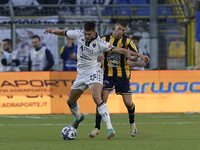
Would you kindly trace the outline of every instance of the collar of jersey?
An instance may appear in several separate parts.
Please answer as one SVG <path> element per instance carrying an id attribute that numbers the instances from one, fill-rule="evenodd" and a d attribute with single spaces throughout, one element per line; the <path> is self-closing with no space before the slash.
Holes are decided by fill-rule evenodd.
<path id="1" fill-rule="evenodd" d="M 121 39 L 124 35 L 124 34 L 119 38 L 115 37 L 112 32 L 111 35 L 111 36 L 116 39 Z"/>
<path id="2" fill-rule="evenodd" d="M 38 49 L 35 48 L 36 51 L 39 51 L 42 47 L 42 45 L 39 49 L 37 48 Z"/>
<path id="3" fill-rule="evenodd" d="M 92 41 L 96 39 L 97 39 L 98 35 L 97 33 L 96 36 L 96 37 L 89 42 L 87 43 L 86 41 L 85 44 L 87 46 L 89 46 Z"/>

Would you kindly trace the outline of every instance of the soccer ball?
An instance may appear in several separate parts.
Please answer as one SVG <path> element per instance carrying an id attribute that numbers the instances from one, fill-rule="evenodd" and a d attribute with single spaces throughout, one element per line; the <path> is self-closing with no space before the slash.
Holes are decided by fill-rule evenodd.
<path id="1" fill-rule="evenodd" d="M 71 126 L 66 126 L 62 129 L 61 134 L 61 135 L 64 140 L 74 140 L 76 138 L 77 132 L 75 128 Z"/>

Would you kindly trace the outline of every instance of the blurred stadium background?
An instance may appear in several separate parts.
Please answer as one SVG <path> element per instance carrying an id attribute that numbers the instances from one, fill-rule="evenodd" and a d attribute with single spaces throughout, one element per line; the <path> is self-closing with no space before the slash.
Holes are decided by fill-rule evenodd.
<path id="1" fill-rule="evenodd" d="M 53 68 L 55 70 L 51 72 L 0 72 L 0 115 L 1 121 L 0 125 L 1 129 L 0 139 L 1 139 L 0 149 L 4 150 L 18 149 L 22 150 L 55 149 L 80 149 L 84 150 L 102 149 L 111 150 L 115 149 L 158 150 L 183 150 L 190 149 L 199 150 L 200 145 L 199 139 L 200 95 L 200 71 L 195 69 L 200 69 L 200 0 L 0 0 L 0 42 L 5 38 L 12 38 L 13 49 L 19 49 L 21 54 L 21 67 L 25 71 L 27 70 L 28 53 L 31 45 L 31 36 L 37 33 L 41 38 L 42 44 L 47 46 L 53 54 L 56 63 Z M 89 139 L 87 136 L 94 126 L 94 114 L 96 111 L 96 107 L 92 99 L 91 93 L 86 91 L 79 99 L 80 108 L 80 112 L 85 114 L 87 118 L 81 123 L 76 140 L 69 143 L 63 142 L 60 133 L 61 129 L 66 125 L 70 125 L 73 118 L 68 108 L 66 103 L 71 85 L 76 77 L 76 72 L 61 72 L 62 68 L 62 61 L 59 55 L 60 49 L 66 42 L 65 37 L 43 34 L 44 29 L 48 27 L 55 28 L 60 28 L 65 30 L 72 29 L 81 29 L 85 21 L 92 20 L 98 24 L 98 33 L 102 35 L 113 31 L 114 24 L 118 18 L 126 18 L 129 22 L 128 35 L 136 35 L 141 36 L 140 46 L 143 50 L 149 56 L 151 60 L 146 69 L 151 71 L 132 71 L 133 75 L 130 80 L 133 93 L 132 98 L 136 106 L 136 122 L 138 130 L 137 136 L 133 139 L 129 134 L 129 127 L 127 115 L 127 110 L 123 103 L 121 96 L 117 96 L 114 92 L 110 94 L 107 104 L 111 115 L 111 119 L 117 133 L 116 137 L 108 141 L 106 137 L 105 124 L 102 124 L 101 134 L 94 139 Z"/>
<path id="2" fill-rule="evenodd" d="M 11 38 L 13 49 L 19 49 L 21 56 L 21 67 L 22 71 L 26 71 L 29 51 L 32 45 L 30 37 L 36 34 L 40 36 L 42 45 L 45 45 L 53 54 L 55 60 L 54 71 L 46 72 L 2 72 L 0 79 L 0 97 L 1 101 L 0 106 L 0 114 L 58 114 L 62 113 L 69 114 L 70 112 L 66 104 L 71 86 L 78 72 L 68 72 L 62 71 L 62 61 L 59 54 L 61 48 L 66 42 L 66 38 L 60 36 L 43 34 L 44 29 L 49 27 L 54 28 L 60 28 L 65 30 L 74 29 L 82 29 L 85 22 L 91 20 L 96 22 L 99 35 L 103 35 L 112 32 L 117 19 L 122 18 L 126 18 L 129 22 L 129 27 L 126 33 L 130 36 L 135 35 L 141 36 L 140 47 L 144 53 L 149 55 L 151 61 L 146 67 L 147 71 L 143 72 L 139 71 L 132 71 L 130 82 L 133 100 L 137 107 L 136 113 L 151 113 L 170 112 L 174 113 L 183 112 L 199 112 L 200 82 L 199 76 L 200 74 L 200 43 L 200 1 L 194 0 L 0 0 L 0 41 L 5 38 Z M 110 113 L 126 113 L 127 111 L 120 96 L 117 96 L 113 90 L 109 97 L 108 105 Z M 80 112 L 95 113 L 95 106 L 92 99 L 89 88 L 80 98 L 79 102 L 81 106 Z"/>
<path id="3" fill-rule="evenodd" d="M 66 42 L 64 37 L 50 36 L 43 34 L 43 30 L 48 27 L 66 29 L 81 29 L 85 21 L 91 20 L 96 22 L 98 25 L 98 32 L 101 36 L 106 33 L 112 32 L 116 20 L 120 18 L 126 18 L 129 22 L 129 27 L 127 31 L 127 35 L 137 35 L 141 36 L 140 47 L 143 49 L 144 53 L 150 56 L 151 62 L 146 67 L 146 69 L 155 70 L 172 70 L 199 69 L 200 62 L 198 61 L 199 51 L 198 53 L 199 46 L 195 46 L 195 34 L 197 35 L 200 29 L 197 29 L 200 16 L 198 13 L 200 5 L 200 1 L 196 0 L 125 0 L 0 0 L 0 41 L 5 38 L 11 38 L 13 41 L 13 49 L 19 49 L 21 54 L 22 67 L 26 70 L 27 62 L 27 57 L 31 42 L 30 38 L 33 34 L 37 34 L 41 37 L 43 45 L 45 45 L 52 51 L 56 63 L 53 69 L 58 71 L 62 70 L 62 60 L 60 59 L 59 52 L 61 48 Z M 196 37 L 196 41 L 199 41 L 198 37 Z M 195 20 L 196 22 L 196 31 L 195 28 Z M 199 17 L 195 19 L 195 15 Z"/>

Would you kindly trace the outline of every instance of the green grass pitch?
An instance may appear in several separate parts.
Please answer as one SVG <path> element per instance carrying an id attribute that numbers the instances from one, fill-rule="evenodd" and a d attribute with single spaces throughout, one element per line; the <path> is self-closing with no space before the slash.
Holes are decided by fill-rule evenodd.
<path id="1" fill-rule="evenodd" d="M 107 136 L 106 125 L 102 120 L 102 127 L 99 135 L 92 139 L 88 137 L 88 133 L 94 128 L 95 115 L 86 115 L 84 121 L 78 126 L 76 139 L 72 141 L 66 141 L 61 138 L 61 130 L 63 127 L 72 123 L 73 119 L 73 115 L 26 115 L 4 116 L 0 116 L 0 150 L 75 150 L 200 150 L 200 114 L 195 113 L 193 114 L 161 114 L 136 114 L 135 118 L 138 131 L 137 137 L 131 137 L 129 133 L 128 114 L 111 114 L 111 120 L 116 132 L 116 136 L 108 141 Z"/>

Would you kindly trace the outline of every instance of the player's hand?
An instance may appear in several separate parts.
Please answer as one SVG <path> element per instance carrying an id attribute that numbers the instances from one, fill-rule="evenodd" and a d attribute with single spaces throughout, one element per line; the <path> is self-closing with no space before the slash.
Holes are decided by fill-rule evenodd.
<path id="1" fill-rule="evenodd" d="M 128 51 L 126 54 L 127 59 L 131 59 L 131 55 Z"/>
<path id="2" fill-rule="evenodd" d="M 147 63 L 149 63 L 150 60 L 148 56 L 146 55 L 140 55 L 140 58 L 146 62 Z"/>
<path id="3" fill-rule="evenodd" d="M 48 34 L 49 33 L 53 34 L 54 32 L 54 30 L 50 28 L 48 28 L 42 33 Z"/>
<path id="4" fill-rule="evenodd" d="M 137 61 L 138 56 L 132 56 L 128 51 L 126 54 L 127 59 L 133 61 Z"/>
<path id="5" fill-rule="evenodd" d="M 98 55 L 97 61 L 100 62 L 101 62 L 106 58 L 104 57 L 100 55 L 99 57 Z"/>

